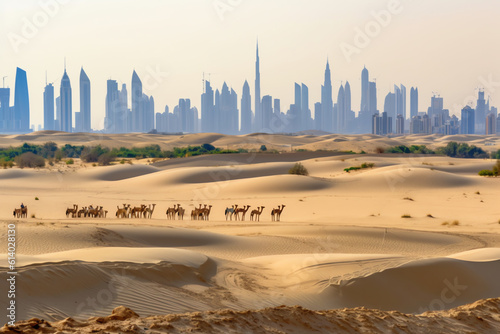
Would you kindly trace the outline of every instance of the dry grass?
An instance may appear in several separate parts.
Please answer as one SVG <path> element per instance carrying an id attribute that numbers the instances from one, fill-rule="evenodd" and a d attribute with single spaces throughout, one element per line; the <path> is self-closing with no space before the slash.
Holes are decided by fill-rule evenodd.
<path id="1" fill-rule="evenodd" d="M 407 218 L 411 218 L 413 217 L 409 214 L 404 214 L 400 217 L 402 218 L 409 219 Z"/>

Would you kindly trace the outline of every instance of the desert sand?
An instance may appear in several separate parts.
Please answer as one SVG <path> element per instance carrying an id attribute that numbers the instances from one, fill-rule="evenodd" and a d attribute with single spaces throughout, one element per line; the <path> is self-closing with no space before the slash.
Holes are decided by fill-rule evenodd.
<path id="1" fill-rule="evenodd" d="M 495 161 L 460 159 L 437 156 L 405 156 L 371 153 L 379 146 L 422 144 L 432 147 L 443 146 L 450 140 L 466 142 L 491 150 L 498 148 L 497 137 L 465 136 L 410 136 L 392 139 L 374 136 L 289 136 L 275 135 L 228 136 L 209 134 L 179 136 L 66 134 L 41 132 L 23 136 L 0 136 L 0 146 L 48 142 L 109 146 L 113 147 L 156 144 L 165 148 L 210 143 L 217 147 L 258 149 L 261 145 L 281 150 L 299 149 L 365 152 L 369 154 L 344 154 L 337 152 L 255 153 L 198 157 L 100 167 L 83 164 L 61 168 L 0 170 L 1 271 L 7 272 L 7 225 L 15 223 L 17 239 L 17 320 L 39 319 L 17 324 L 21 331 L 76 332 L 184 333 L 192 330 L 204 333 L 232 333 L 387 332 L 499 332 L 500 286 L 500 210 L 498 205 L 500 179 L 479 177 L 478 170 L 492 167 Z M 124 205 L 156 204 L 152 218 L 117 219 L 114 212 Z M 72 204 L 102 206 L 108 211 L 107 218 L 67 218 L 65 212 Z M 250 205 L 245 221 L 225 220 L 226 207 Z M 191 220 L 189 213 L 201 204 L 212 205 L 210 220 Z M 166 209 L 178 203 L 187 211 L 184 220 L 166 220 Z M 309 170 L 309 177 L 287 174 L 295 162 L 300 162 Z M 28 219 L 13 218 L 12 212 L 22 201 L 29 209 Z M 346 173 L 343 168 L 374 162 L 374 168 Z M 271 221 L 271 209 L 284 205 L 280 221 Z M 250 212 L 264 205 L 259 221 L 250 221 Z M 7 281 L 1 280 L 0 291 L 7 291 Z M 7 301 L 2 297 L 0 309 L 5 309 Z"/>

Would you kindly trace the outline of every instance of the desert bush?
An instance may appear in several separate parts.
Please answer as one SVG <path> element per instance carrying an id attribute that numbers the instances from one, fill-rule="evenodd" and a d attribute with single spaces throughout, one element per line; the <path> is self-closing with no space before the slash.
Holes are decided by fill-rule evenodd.
<path id="1" fill-rule="evenodd" d="M 267 151 L 267 149 L 266 145 L 262 145 L 261 144 L 260 151 L 264 151 L 262 152 Z"/>
<path id="2" fill-rule="evenodd" d="M 70 158 L 71 159 L 66 160 L 66 164 L 69 165 L 73 165 L 74 164 L 74 160 Z"/>
<path id="3" fill-rule="evenodd" d="M 304 167 L 301 163 L 297 163 L 289 170 L 289 174 L 297 175 L 301 175 L 305 176 L 309 175 L 308 171 L 305 166 Z"/>
<path id="4" fill-rule="evenodd" d="M 386 150 L 382 147 L 378 147 L 375 149 L 375 153 L 380 154 L 384 153 L 385 151 Z"/>
<path id="5" fill-rule="evenodd" d="M 451 224 L 453 226 L 459 226 L 460 224 L 458 220 L 454 220 Z"/>
<path id="6" fill-rule="evenodd" d="M 481 176 L 490 177 L 494 177 L 495 175 L 495 173 L 493 171 L 489 170 L 481 170 L 478 174 Z"/>
<path id="7" fill-rule="evenodd" d="M 373 163 L 363 163 L 361 166 L 361 168 L 365 169 L 366 168 L 372 168 L 376 165 Z"/>
<path id="8" fill-rule="evenodd" d="M 36 198 L 34 199 L 38 201 L 40 199 L 38 197 L 34 197 Z"/>
<path id="9" fill-rule="evenodd" d="M 404 214 L 400 217 L 402 218 L 406 218 L 404 219 L 411 218 L 413 217 L 409 214 Z"/>
<path id="10" fill-rule="evenodd" d="M 350 168 L 345 168 L 344 171 L 348 173 L 351 171 L 356 171 L 361 169 L 361 167 L 348 167 Z"/>
<path id="11" fill-rule="evenodd" d="M 115 159 L 114 155 L 113 155 L 109 153 L 105 153 L 101 155 L 100 155 L 98 159 L 98 162 L 100 166 L 107 166 L 111 164 L 114 160 Z"/>
<path id="12" fill-rule="evenodd" d="M 31 152 L 26 152 L 17 157 L 16 158 L 16 163 L 20 168 L 24 168 L 26 167 L 31 168 L 44 167 L 45 165 L 45 159 L 42 157 L 35 154 Z"/>

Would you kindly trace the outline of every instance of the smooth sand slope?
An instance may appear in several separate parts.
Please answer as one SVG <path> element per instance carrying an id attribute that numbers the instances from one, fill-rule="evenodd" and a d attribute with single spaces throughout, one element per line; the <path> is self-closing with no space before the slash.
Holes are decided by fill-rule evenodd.
<path id="1" fill-rule="evenodd" d="M 274 155 L 255 155 L 251 161 L 240 155 L 223 155 L 164 161 L 153 165 L 136 164 L 105 167 L 80 166 L 66 169 L 0 170 L 0 196 L 2 200 L 0 253 L 5 253 L 7 224 L 16 223 L 18 263 L 18 320 L 36 317 L 51 321 L 54 327 L 44 331 L 88 332 L 95 330 L 114 332 L 186 332 L 193 330 L 210 333 L 275 332 L 298 333 L 344 331 L 386 332 L 390 328 L 410 333 L 432 326 L 426 332 L 498 332 L 498 307 L 500 266 L 499 179 L 478 177 L 477 171 L 493 166 L 495 161 L 384 155 L 313 155 L 300 153 L 277 156 L 274 162 L 268 159 Z M 370 136 L 301 136 L 297 137 L 275 136 L 276 141 L 308 142 L 315 146 L 323 140 L 345 147 L 383 141 L 391 145 L 397 140 Z M 156 204 L 152 219 L 116 219 L 115 211 L 124 205 Z M 107 218 L 67 218 L 64 211 L 73 204 L 103 206 L 108 212 Z M 224 209 L 236 205 L 251 205 L 244 221 L 226 220 Z M 189 212 L 200 205 L 212 205 L 209 221 L 190 220 Z M 164 212 L 175 204 L 181 204 L 186 211 L 184 220 L 167 220 Z M 29 219 L 14 219 L 11 211 L 22 202 L 29 207 Z M 43 142 L 48 138 L 66 140 L 74 135 L 57 133 L 43 134 L 26 135 Z M 241 136 L 203 135 L 201 139 L 237 143 Z M 289 175 L 288 171 L 299 160 L 309 171 L 309 176 Z M 86 320 L 90 317 L 106 317 L 121 304 L 145 318 L 129 318 L 131 311 L 119 309 L 109 318 Z M 118 146 L 141 135 L 107 136 Z M 343 169 L 365 163 L 375 163 L 374 168 L 347 173 Z M 410 137 L 415 142 L 439 144 L 443 137 Z M 285 205 L 279 222 L 271 221 L 271 209 Z M 258 222 L 249 220 L 251 211 L 265 206 Z M 25 330 L 47 324 L 33 321 L 22 325 Z M 6 254 L 1 254 L 0 270 L 6 271 Z M 20 138 L 11 135 L 0 140 L 9 143 Z M 175 316 L 158 316 L 186 312 L 204 312 Z M 7 291 L 7 282 L 0 282 L 0 291 Z M 178 144 L 185 138 L 167 136 Z M 83 142 L 88 135 L 74 136 Z M 144 135 L 141 140 L 150 140 L 152 135 Z M 479 142 L 486 138 L 465 138 Z M 2 298 L 0 308 L 7 307 Z M 184 144 L 197 144 L 189 139 Z"/>

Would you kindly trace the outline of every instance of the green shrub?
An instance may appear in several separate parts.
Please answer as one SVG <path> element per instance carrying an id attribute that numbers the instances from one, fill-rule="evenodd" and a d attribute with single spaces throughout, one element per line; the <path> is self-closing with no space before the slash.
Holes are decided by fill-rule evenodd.
<path id="1" fill-rule="evenodd" d="M 354 171 L 361 170 L 361 167 L 348 167 L 350 168 L 345 168 L 344 171 L 348 173 L 351 171 Z"/>
<path id="2" fill-rule="evenodd" d="M 297 175 L 301 175 L 305 176 L 309 175 L 308 171 L 305 166 L 304 167 L 301 163 L 297 163 L 289 170 L 289 174 Z"/>
<path id="3" fill-rule="evenodd" d="M 68 165 L 73 165 L 74 164 L 74 160 L 71 158 L 67 160 L 66 163 Z"/>
<path id="4" fill-rule="evenodd" d="M 38 201 L 40 199 L 38 197 L 34 197 L 36 198 L 34 199 Z"/>
<path id="5" fill-rule="evenodd" d="M 98 162 L 100 166 L 106 166 L 111 165 L 115 158 L 112 154 L 108 153 L 104 153 L 98 157 Z"/>
<path id="6" fill-rule="evenodd" d="M 402 218 L 406 218 L 404 219 L 412 218 L 411 215 L 407 214 L 405 214 L 400 217 Z"/>
<path id="7" fill-rule="evenodd" d="M 267 147 L 265 145 L 261 145 L 260 150 L 261 151 L 265 152 L 266 150 L 267 152 Z"/>

